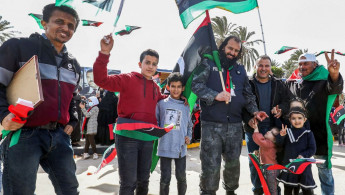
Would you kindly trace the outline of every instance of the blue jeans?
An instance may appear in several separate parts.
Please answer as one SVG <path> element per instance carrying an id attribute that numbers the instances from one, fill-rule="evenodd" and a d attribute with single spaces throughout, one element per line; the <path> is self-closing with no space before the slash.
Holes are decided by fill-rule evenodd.
<path id="1" fill-rule="evenodd" d="M 249 160 L 250 176 L 253 187 L 253 189 L 252 187 L 253 192 L 261 192 L 262 190 L 262 188 L 260 180 L 256 170 L 253 164 L 249 158 Z M 247 149 L 248 153 L 252 153 L 256 150 L 259 150 L 259 146 L 255 143 L 252 137 L 253 133 L 247 132 L 245 132 L 245 138 L 247 146 Z M 269 129 L 268 127 L 261 127 L 259 130 L 260 133 L 264 135 Z"/>
<path id="2" fill-rule="evenodd" d="M 321 186 L 322 195 L 334 195 L 334 179 L 332 173 L 332 169 L 328 169 L 326 164 L 325 163 L 323 164 L 316 164 L 318 169 L 318 173 Z M 319 159 L 327 159 L 327 156 L 318 155 L 314 155 L 314 158 Z"/>
<path id="3" fill-rule="evenodd" d="M 126 137 L 120 135 L 116 135 L 115 140 L 115 144 L 117 152 L 118 164 L 119 175 L 120 181 L 120 195 L 133 195 L 136 189 L 136 195 L 148 195 L 148 189 L 150 173 L 150 169 L 152 160 L 153 141 L 143 141 Z"/>
<path id="4" fill-rule="evenodd" d="M 177 183 L 178 195 L 184 195 L 186 192 L 187 187 L 186 176 L 186 156 L 185 156 L 181 158 L 175 158 L 177 159 L 172 158 L 160 157 L 160 162 L 161 168 L 160 166 L 161 171 L 160 188 L 160 195 L 168 195 L 169 193 L 169 187 L 171 179 L 171 163 L 174 159 L 175 163 L 175 172 Z"/>
<path id="5" fill-rule="evenodd" d="M 59 127 L 55 130 L 37 129 L 39 128 L 30 129 L 22 129 L 19 141 L 17 144 L 9 148 L 9 139 L 5 140 L 2 146 L 2 152 L 4 165 L 3 180 L 3 184 L 4 194 L 17 194 L 34 195 L 36 185 L 37 171 L 40 164 L 46 173 L 47 172 L 56 192 L 54 193 L 61 195 L 72 195 L 79 194 L 78 187 L 78 183 L 75 172 L 76 172 L 76 165 L 73 158 L 73 150 L 71 145 L 70 138 L 63 130 L 63 127 Z"/>

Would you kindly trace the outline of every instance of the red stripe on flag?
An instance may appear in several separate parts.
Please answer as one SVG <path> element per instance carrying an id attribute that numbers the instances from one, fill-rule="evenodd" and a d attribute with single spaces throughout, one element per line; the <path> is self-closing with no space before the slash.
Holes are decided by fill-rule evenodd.
<path id="1" fill-rule="evenodd" d="M 208 25 L 210 23 L 211 23 L 209 15 L 208 10 L 206 10 L 206 16 L 204 20 L 203 21 L 196 30 L 193 34 L 194 34 L 201 28 Z"/>
<path id="2" fill-rule="evenodd" d="M 114 140 L 114 136 L 113 129 L 113 127 L 114 129 L 113 124 L 109 124 L 108 126 L 109 130 L 109 134 L 110 140 Z"/>
<path id="3" fill-rule="evenodd" d="M 249 156 L 255 168 L 256 169 L 259 176 L 259 178 L 261 182 L 263 190 L 265 195 L 271 195 L 268 188 L 266 181 L 259 166 L 256 162 L 251 155 L 250 153 Z"/>

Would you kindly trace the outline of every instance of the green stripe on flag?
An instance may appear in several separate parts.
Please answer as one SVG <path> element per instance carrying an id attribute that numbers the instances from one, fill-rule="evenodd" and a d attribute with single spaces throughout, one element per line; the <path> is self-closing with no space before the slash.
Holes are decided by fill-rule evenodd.
<path id="1" fill-rule="evenodd" d="M 115 130 L 115 134 L 116 134 L 127 137 L 139 140 L 146 141 L 151 141 L 159 139 L 159 137 L 149 135 L 149 134 L 144 133 L 136 131 L 120 130 Z"/>
<path id="2" fill-rule="evenodd" d="M 258 7 L 257 0 L 250 0 L 238 2 L 227 2 L 214 0 L 211 0 L 207 1 L 203 1 L 197 4 L 193 5 L 184 11 L 180 16 L 182 22 L 185 29 L 194 19 L 195 19 L 205 12 L 205 10 L 209 10 L 214 8 L 218 8 L 226 10 L 231 12 L 235 14 L 239 14 L 242 13 L 247 12 L 257 7 Z"/>

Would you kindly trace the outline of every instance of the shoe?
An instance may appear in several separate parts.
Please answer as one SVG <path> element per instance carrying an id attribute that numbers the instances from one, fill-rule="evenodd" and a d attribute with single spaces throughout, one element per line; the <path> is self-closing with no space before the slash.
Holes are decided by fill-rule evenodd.
<path id="1" fill-rule="evenodd" d="M 228 191 L 227 190 L 226 195 L 236 195 L 234 191 Z"/>
<path id="2" fill-rule="evenodd" d="M 73 143 L 72 142 L 72 146 L 76 147 L 80 147 L 81 145 L 77 142 Z"/>
<path id="3" fill-rule="evenodd" d="M 93 160 L 95 160 L 99 158 L 97 153 L 94 153 L 93 156 Z"/>
<path id="4" fill-rule="evenodd" d="M 90 156 L 88 153 L 84 153 L 83 155 L 83 159 L 87 159 L 91 157 Z"/>

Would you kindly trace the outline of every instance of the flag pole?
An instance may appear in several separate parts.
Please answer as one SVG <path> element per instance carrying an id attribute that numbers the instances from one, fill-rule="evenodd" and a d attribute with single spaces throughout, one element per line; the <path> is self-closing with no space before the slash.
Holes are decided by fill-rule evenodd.
<path id="1" fill-rule="evenodd" d="M 220 78 L 222 86 L 223 91 L 226 91 L 225 87 L 224 80 L 221 67 L 220 66 L 220 62 L 218 62 L 218 65 L 217 65 Z M 210 20 L 209 12 L 210 11 L 206 10 L 206 18 L 207 16 Z M 231 97 L 230 95 L 230 100 L 225 102 L 226 104 L 230 103 L 228 102 L 231 101 Z M 215 57 L 215 60 L 216 64 L 217 64 L 216 60 L 217 61 Z M 214 54 L 217 55 L 219 54 Z"/>
<path id="2" fill-rule="evenodd" d="M 259 9 L 259 5 L 257 8 L 259 17 L 260 25 L 262 33 L 263 43 L 264 47 L 264 51 L 265 55 L 267 55 L 265 42 L 263 28 L 261 17 Z M 258 6 L 258 1 L 257 4 Z"/>

